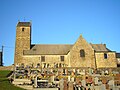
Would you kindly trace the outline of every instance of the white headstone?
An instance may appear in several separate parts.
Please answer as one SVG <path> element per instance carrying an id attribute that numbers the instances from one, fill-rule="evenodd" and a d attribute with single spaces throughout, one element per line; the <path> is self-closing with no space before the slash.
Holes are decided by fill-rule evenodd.
<path id="1" fill-rule="evenodd" d="M 94 81 L 96 85 L 97 83 L 98 85 L 98 79 L 99 81 L 98 77 L 95 77 Z"/>
<path id="2" fill-rule="evenodd" d="M 80 74 L 80 72 L 78 68 L 77 70 L 77 74 Z"/>
<path id="3" fill-rule="evenodd" d="M 37 87 L 37 75 L 34 80 L 34 87 Z"/>
<path id="4" fill-rule="evenodd" d="M 68 76 L 68 82 L 70 82 L 70 76 Z"/>
<path id="5" fill-rule="evenodd" d="M 108 83 L 110 89 L 112 89 L 114 86 L 114 80 L 110 80 Z"/>
<path id="6" fill-rule="evenodd" d="M 60 81 L 60 90 L 64 90 L 64 80 L 62 78 Z"/>
<path id="7" fill-rule="evenodd" d="M 85 87 L 86 87 L 86 81 L 83 79 L 81 82 L 82 86 Z"/>
<path id="8" fill-rule="evenodd" d="M 106 88 L 105 84 L 103 84 L 100 86 L 100 90 L 106 90 Z"/>
<path id="9" fill-rule="evenodd" d="M 73 78 L 72 76 L 71 81 L 74 82 L 74 77 Z"/>
<path id="10" fill-rule="evenodd" d="M 54 82 L 54 76 L 51 76 L 51 82 Z"/>

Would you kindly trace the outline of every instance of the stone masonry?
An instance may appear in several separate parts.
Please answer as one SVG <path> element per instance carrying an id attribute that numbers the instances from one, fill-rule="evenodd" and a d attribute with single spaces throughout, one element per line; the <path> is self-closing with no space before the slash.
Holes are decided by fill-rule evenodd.
<path id="1" fill-rule="evenodd" d="M 31 23 L 29 23 L 27 22 L 28 25 L 23 24 L 19 25 L 19 23 L 16 28 L 16 38 L 15 51 L 15 58 L 14 63 L 17 64 L 24 62 L 22 61 L 23 59 L 23 51 L 26 50 L 30 50 L 31 42 Z"/>
<path id="2" fill-rule="evenodd" d="M 116 68 L 117 66 L 117 61 L 116 63 L 117 58 L 116 57 L 116 53 L 108 49 L 107 48 L 105 45 L 101 44 L 91 44 L 86 41 L 81 35 L 75 43 L 76 44 L 71 45 L 67 44 L 69 45 L 40 45 L 34 44 L 36 45 L 31 44 L 31 23 L 29 22 L 18 22 L 18 23 L 16 27 L 16 40 L 15 47 L 14 64 L 16 65 L 20 65 L 22 64 L 27 65 L 31 65 L 36 66 L 39 64 L 42 68 L 44 64 L 49 65 L 49 67 L 53 67 L 56 65 L 58 65 L 59 68 L 61 65 L 65 67 L 79 67 L 96 68 L 94 69 L 99 68 L 109 67 Z M 42 60 L 41 56 L 44 56 L 44 61 Z M 104 57 L 104 54 L 107 54 L 107 58 Z M 82 49 L 82 53 L 80 52 Z M 62 59 L 61 57 L 62 55 Z M 82 55 L 84 56 L 81 56 Z"/>

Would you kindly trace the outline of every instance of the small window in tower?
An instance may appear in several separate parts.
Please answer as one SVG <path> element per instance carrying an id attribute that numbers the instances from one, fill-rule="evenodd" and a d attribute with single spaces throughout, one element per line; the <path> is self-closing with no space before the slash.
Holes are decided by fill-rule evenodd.
<path id="1" fill-rule="evenodd" d="M 84 49 L 81 49 L 80 52 L 80 57 L 85 57 L 85 53 Z"/>
<path id="2" fill-rule="evenodd" d="M 62 56 L 60 57 L 61 61 L 64 61 L 64 56 Z"/>
<path id="3" fill-rule="evenodd" d="M 45 62 L 45 56 L 41 56 L 41 62 Z"/>
<path id="4" fill-rule="evenodd" d="M 107 59 L 108 57 L 106 53 L 104 53 L 104 59 Z"/>
<path id="5" fill-rule="evenodd" d="M 22 28 L 23 33 L 25 29 L 26 28 Z"/>

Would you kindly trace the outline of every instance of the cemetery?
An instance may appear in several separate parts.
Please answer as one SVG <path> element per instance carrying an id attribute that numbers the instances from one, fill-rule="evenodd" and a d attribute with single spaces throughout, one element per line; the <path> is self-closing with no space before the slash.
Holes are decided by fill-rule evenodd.
<path id="1" fill-rule="evenodd" d="M 74 68 L 69 67 L 53 68 L 46 68 L 34 67 L 26 66 L 28 67 L 20 66 L 16 66 L 14 71 L 11 77 L 12 81 L 11 83 L 17 86 L 23 87 L 25 88 L 23 89 L 28 89 L 24 87 L 31 87 L 29 88 L 32 90 L 120 90 L 120 70 L 118 67 L 117 69 L 113 68 L 107 68 L 95 70 L 91 68 Z"/>

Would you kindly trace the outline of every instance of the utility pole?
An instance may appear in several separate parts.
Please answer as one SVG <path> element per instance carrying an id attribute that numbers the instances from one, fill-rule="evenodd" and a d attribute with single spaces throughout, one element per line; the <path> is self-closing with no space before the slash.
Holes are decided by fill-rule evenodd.
<path id="1" fill-rule="evenodd" d="M 4 46 L 2 44 L 2 56 L 1 60 L 2 58 L 1 62 L 1 66 L 3 66 L 3 50 Z"/>

